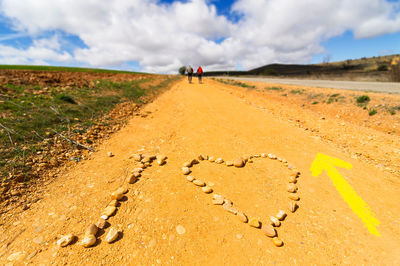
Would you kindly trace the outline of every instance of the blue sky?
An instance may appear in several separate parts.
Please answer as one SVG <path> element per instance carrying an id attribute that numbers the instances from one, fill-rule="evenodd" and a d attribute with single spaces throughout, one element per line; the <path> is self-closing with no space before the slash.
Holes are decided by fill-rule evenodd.
<path id="1" fill-rule="evenodd" d="M 162 0 L 99 0 L 95 3 L 77 0 L 64 1 L 42 0 L 0 0 L 0 64 L 44 64 L 122 69 L 162 73 L 174 73 L 179 66 L 188 64 L 205 66 L 205 69 L 250 69 L 270 63 L 318 63 L 328 57 L 333 61 L 391 54 L 400 54 L 400 1 L 370 0 L 359 1 L 351 0 L 300 1 L 296 0 L 190 0 L 184 1 Z"/>

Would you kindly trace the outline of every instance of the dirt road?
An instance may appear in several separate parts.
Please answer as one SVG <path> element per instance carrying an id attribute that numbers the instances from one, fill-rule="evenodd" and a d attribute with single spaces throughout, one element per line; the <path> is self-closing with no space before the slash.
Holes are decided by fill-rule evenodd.
<path id="1" fill-rule="evenodd" d="M 292 79 L 266 78 L 258 78 L 236 77 L 225 77 L 231 79 L 247 81 L 254 81 L 270 83 L 287 84 L 291 85 L 308 86 L 318 87 L 325 88 L 330 88 L 352 90 L 367 91 L 378 92 L 391 93 L 400 94 L 400 83 L 384 82 L 371 82 L 349 81 L 323 80 L 314 80 Z M 219 78 L 226 78 L 224 77 L 216 77 Z"/>
<path id="2" fill-rule="evenodd" d="M 1 250 L 0 264 L 9 262 L 13 263 L 89 265 L 210 265 L 227 264 L 231 265 L 260 264 L 300 265 L 365 264 L 400 264 L 400 182 L 394 175 L 350 156 L 333 142 L 328 142 L 309 131 L 294 126 L 290 120 L 271 112 L 271 108 L 286 108 L 278 103 L 250 96 L 231 87 L 206 79 L 204 84 L 188 84 L 183 80 L 144 109 L 150 114 L 146 117 L 135 116 L 127 126 L 108 140 L 87 160 L 68 168 L 63 175 L 38 193 L 38 201 L 25 211 L 14 215 L 1 228 Z M 99 233 L 97 244 L 89 249 L 79 245 L 87 226 L 97 221 L 110 199 L 110 194 L 124 182 L 126 171 L 134 169 L 138 163 L 128 157 L 135 153 L 152 154 L 162 153 L 168 156 L 167 163 L 161 167 L 155 164 L 145 170 L 137 183 L 125 185 L 129 190 L 114 216 L 109 218 L 110 225 L 124 231 L 117 241 L 111 244 L 104 242 L 109 229 Z M 370 234 L 356 214 L 348 206 L 325 173 L 318 178 L 313 177 L 309 169 L 318 152 L 352 163 L 353 169 L 339 169 L 345 179 L 369 206 L 380 223 L 377 227 L 380 237 Z M 201 154 L 233 160 L 246 154 L 254 155 L 263 153 L 271 153 L 284 158 L 302 172 L 297 183 L 300 198 L 298 211 L 291 213 L 288 209 L 289 202 L 287 188 L 289 175 L 292 171 L 276 160 L 255 158 L 242 169 L 204 161 L 192 167 L 192 176 L 206 182 L 215 192 L 211 194 L 203 193 L 201 188 L 187 181 L 181 170 L 183 164 Z M 239 221 L 237 216 L 212 203 L 212 195 L 218 193 L 232 200 L 235 207 L 246 213 L 249 218 L 256 217 L 264 224 L 281 209 L 289 214 L 277 230 L 279 237 L 285 244 L 277 248 L 262 231 Z M 64 248 L 57 247 L 56 242 L 60 235 L 77 234 L 78 242 Z M 350 126 L 361 134 L 370 134 L 369 130 L 356 126 Z M 338 133 L 342 129 L 333 121 L 327 121 Z M 305 120 L 314 120 L 299 109 L 298 113 Z M 116 156 L 108 157 L 107 152 L 111 152 Z"/>

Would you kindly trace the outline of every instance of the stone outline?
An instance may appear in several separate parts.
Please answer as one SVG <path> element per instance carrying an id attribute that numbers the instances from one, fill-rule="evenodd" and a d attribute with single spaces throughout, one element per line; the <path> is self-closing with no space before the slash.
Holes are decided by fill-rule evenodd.
<path id="1" fill-rule="evenodd" d="M 289 201 L 289 211 L 293 213 L 300 207 L 297 203 L 300 199 L 297 193 L 298 189 L 296 184 L 301 173 L 292 165 L 287 162 L 287 160 L 270 153 L 269 154 L 261 153 L 263 154 L 247 155 L 239 158 L 234 161 L 225 161 L 221 158 L 215 158 L 214 156 L 202 155 L 200 154 L 197 158 L 183 164 L 182 173 L 187 176 L 186 180 L 197 186 L 202 187 L 202 192 L 209 194 L 213 194 L 213 204 L 223 206 L 224 209 L 233 214 L 238 216 L 241 222 L 246 223 L 255 228 L 260 229 L 269 237 L 271 238 L 275 246 L 279 247 L 283 245 L 283 241 L 279 239 L 277 228 L 286 219 L 287 214 L 284 210 L 279 210 L 277 215 L 271 217 L 271 221 L 268 223 L 261 223 L 258 219 L 254 218 L 249 219 L 245 213 L 238 210 L 233 206 L 233 202 L 221 195 L 214 194 L 214 190 L 207 186 L 206 182 L 202 181 L 191 176 L 188 174 L 192 173 L 191 168 L 195 165 L 203 161 L 207 161 L 211 163 L 222 164 L 225 162 L 225 166 L 229 167 L 233 166 L 239 168 L 244 167 L 249 163 L 251 163 L 254 158 L 266 158 L 280 162 L 292 172 L 289 176 L 287 191 L 289 193 L 288 197 Z M 224 199 L 222 204 L 221 197 Z"/>

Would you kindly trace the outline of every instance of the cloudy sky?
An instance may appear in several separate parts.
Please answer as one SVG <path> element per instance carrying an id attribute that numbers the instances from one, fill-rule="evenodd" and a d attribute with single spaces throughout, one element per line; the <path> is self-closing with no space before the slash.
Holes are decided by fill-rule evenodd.
<path id="1" fill-rule="evenodd" d="M 328 57 L 332 61 L 396 53 L 400 53 L 400 0 L 188 0 L 184 1 L 170 0 L 0 0 L 0 64 L 30 64 L 76 66 L 121 69 L 161 73 L 176 73 L 180 66 L 190 64 L 194 66 L 201 65 L 207 70 L 242 69 L 246 70 L 270 63 L 317 63 Z"/>

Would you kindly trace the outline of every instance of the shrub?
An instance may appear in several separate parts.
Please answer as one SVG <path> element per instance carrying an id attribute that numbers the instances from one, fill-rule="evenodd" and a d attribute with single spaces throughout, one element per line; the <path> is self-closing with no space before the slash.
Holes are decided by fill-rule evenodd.
<path id="1" fill-rule="evenodd" d="M 381 65 L 377 67 L 377 71 L 387 71 L 388 69 L 389 68 L 385 65 Z"/>
<path id="2" fill-rule="evenodd" d="M 376 114 L 377 112 L 378 111 L 374 109 L 370 109 L 368 113 L 370 117 L 371 116 L 372 116 Z"/>
<path id="3" fill-rule="evenodd" d="M 57 99 L 61 101 L 67 102 L 72 104 L 76 104 L 75 100 L 70 96 L 69 95 L 61 94 L 59 95 L 57 95 L 56 98 Z"/>
<path id="4" fill-rule="evenodd" d="M 363 95 L 356 98 L 357 103 L 361 103 L 360 104 L 364 103 L 368 103 L 370 101 L 370 97 L 366 95 Z"/>
<path id="5" fill-rule="evenodd" d="M 186 70 L 186 66 L 181 66 L 183 67 L 180 67 L 178 71 L 180 73 L 178 74 L 184 75 Z"/>
<path id="6" fill-rule="evenodd" d="M 315 104 L 313 105 L 320 103 L 317 101 L 315 101 L 311 104 Z"/>

